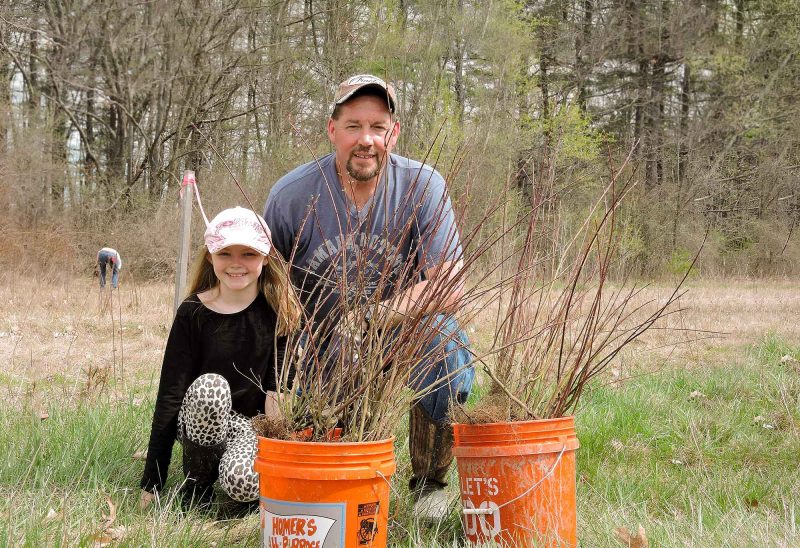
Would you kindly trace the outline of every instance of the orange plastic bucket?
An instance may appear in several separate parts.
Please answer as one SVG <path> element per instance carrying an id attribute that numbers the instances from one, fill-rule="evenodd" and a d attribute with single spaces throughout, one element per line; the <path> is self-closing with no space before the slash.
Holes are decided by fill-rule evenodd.
<path id="1" fill-rule="evenodd" d="M 457 463 L 463 512 L 462 519 L 466 537 L 473 542 L 494 541 L 506 546 L 573 546 L 577 545 L 575 451 L 579 446 L 575 431 L 573 417 L 519 422 L 484 424 L 454 424 L 454 452 Z"/>
<path id="2" fill-rule="evenodd" d="M 392 439 L 375 442 L 348 443 L 287 441 L 258 437 L 258 454 L 253 467 L 260 477 L 261 546 L 271 548 L 341 548 L 386 547 L 387 541 L 389 498 L 389 481 L 396 468 Z"/>

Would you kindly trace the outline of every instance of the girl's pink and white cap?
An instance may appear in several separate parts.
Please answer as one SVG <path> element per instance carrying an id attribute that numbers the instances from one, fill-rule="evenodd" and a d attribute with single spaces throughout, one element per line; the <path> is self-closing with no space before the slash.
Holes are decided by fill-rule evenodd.
<path id="1" fill-rule="evenodd" d="M 236 206 L 222 211 L 209 223 L 204 235 L 204 241 L 210 253 L 216 253 L 225 248 L 234 245 L 241 245 L 251 248 L 261 254 L 267 256 L 272 246 L 271 241 L 271 233 L 263 217 L 246 208 Z"/>

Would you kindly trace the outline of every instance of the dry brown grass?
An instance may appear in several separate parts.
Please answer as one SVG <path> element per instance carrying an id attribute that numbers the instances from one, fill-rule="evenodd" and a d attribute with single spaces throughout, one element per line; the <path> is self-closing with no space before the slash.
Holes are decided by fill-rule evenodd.
<path id="1" fill-rule="evenodd" d="M 119 290 L 115 291 L 109 303 L 103 304 L 97 280 L 89 277 L 43 283 L 35 277 L 18 275 L 4 277 L 0 283 L 0 302 L 4 303 L 0 326 L 0 361 L 3 365 L 1 398 L 12 401 L 33 396 L 58 395 L 65 401 L 109 391 L 121 395 L 125 395 L 127 384 L 147 381 L 158 371 L 172 315 L 172 287 L 163 283 L 138 284 L 126 281 L 123 271 Z"/>
<path id="2" fill-rule="evenodd" d="M 800 336 L 800 280 L 773 280 L 731 279 L 692 282 L 687 285 L 689 291 L 680 304 L 688 309 L 670 321 L 670 325 L 725 333 L 724 343 L 727 347 L 754 343 L 766 332 L 772 332 L 788 340 L 798 340 Z M 710 343 L 717 347 L 719 343 Z"/>
<path id="3" fill-rule="evenodd" d="M 621 353 L 603 377 L 605 383 L 618 387 L 629 378 L 677 369 L 731 368 L 740 363 L 749 346 L 760 344 L 769 333 L 785 341 L 800 341 L 800 282 L 790 280 L 713 279 L 691 281 L 683 288 L 688 290 L 678 303 L 679 310 L 667 317 Z M 664 300 L 672 290 L 668 282 L 647 287 L 637 298 L 636 302 Z"/>
<path id="4" fill-rule="evenodd" d="M 611 375 L 622 376 L 672 367 L 722 367 L 731 362 L 725 357 L 759 341 L 769 332 L 785 340 L 800 340 L 800 281 L 772 279 L 764 280 L 742 279 L 710 280 L 692 280 L 683 287 L 688 291 L 677 303 L 680 310 L 670 315 L 646 333 L 620 355 L 618 366 L 612 367 Z M 490 350 L 492 342 L 492 327 L 498 304 L 492 303 L 479 313 L 468 329 L 471 340 L 479 355 Z M 648 301 L 664 301 L 674 288 L 668 282 L 650 284 L 634 299 L 633 306 Z"/>
<path id="5" fill-rule="evenodd" d="M 759 343 L 769 333 L 787 341 L 800 340 L 800 282 L 788 280 L 727 279 L 723 280 L 695 280 L 686 285 L 687 292 L 678 303 L 680 311 L 667 317 L 659 327 L 648 331 L 636 345 L 622 356 L 619 371 L 622 375 L 673 367 L 725 367 L 736 361 L 737 357 L 746 347 Z M 670 290 L 667 284 L 648 288 L 642 295 L 642 299 L 664 299 Z"/>
<path id="6" fill-rule="evenodd" d="M 0 397 L 8 401 L 56 393 L 66 402 L 106 391 L 124 395 L 129 387 L 157 377 L 172 316 L 172 286 L 166 283 L 138 283 L 126 279 L 123 271 L 121 285 L 113 300 L 114 322 L 108 309 L 101 311 L 97 280 L 89 277 L 43 283 L 34 276 L 8 275 L 0 279 L 0 301 L 2 308 L 0 319 L 0 362 L 2 366 Z M 624 372 L 668 366 L 726 366 L 725 354 L 757 342 L 769 331 L 786 340 L 800 340 L 800 282 L 783 280 L 706 280 L 691 282 L 680 304 L 684 310 L 669 317 L 666 324 L 670 329 L 649 331 L 621 360 Z M 486 328 L 491 325 L 495 307 L 489 305 L 467 329 L 479 354 L 491 345 L 491 334 Z M 669 285 L 648 287 L 639 299 L 663 299 L 669 291 Z M 697 340 L 704 332 L 715 333 L 713 338 Z"/>

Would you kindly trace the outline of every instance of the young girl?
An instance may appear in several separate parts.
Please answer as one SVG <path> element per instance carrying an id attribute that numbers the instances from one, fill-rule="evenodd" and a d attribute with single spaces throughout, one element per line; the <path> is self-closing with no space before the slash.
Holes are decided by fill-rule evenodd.
<path id="1" fill-rule="evenodd" d="M 205 245 L 196 264 L 189 294 L 176 313 L 165 351 L 144 472 L 141 482 L 140 506 L 148 506 L 165 484 L 175 438 L 183 445 L 183 470 L 186 477 L 181 492 L 185 508 L 192 504 L 207 505 L 213 500 L 213 483 L 218 478 L 222 489 L 234 500 L 245 502 L 258 499 L 258 478 L 252 467 L 256 450 L 256 436 L 248 419 L 275 406 L 277 385 L 276 365 L 282 361 L 277 352 L 285 337 L 299 325 L 300 306 L 281 258 L 273 251 L 269 231 L 262 217 L 247 209 L 236 207 L 222 212 L 210 222 L 204 236 Z"/>

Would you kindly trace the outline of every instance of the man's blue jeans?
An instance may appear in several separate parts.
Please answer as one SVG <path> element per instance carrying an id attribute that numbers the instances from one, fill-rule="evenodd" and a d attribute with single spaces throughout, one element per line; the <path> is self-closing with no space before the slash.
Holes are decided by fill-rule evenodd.
<path id="1" fill-rule="evenodd" d="M 469 395 L 474 379 L 475 372 L 472 363 L 472 355 L 469 349 L 470 344 L 466 335 L 452 316 L 438 314 L 431 323 L 431 328 L 437 331 L 423 354 L 425 358 L 417 367 L 417 373 L 411 387 L 418 391 L 441 382 L 440 386 L 422 397 L 418 402 L 435 422 L 446 422 L 451 403 L 464 403 Z"/>

